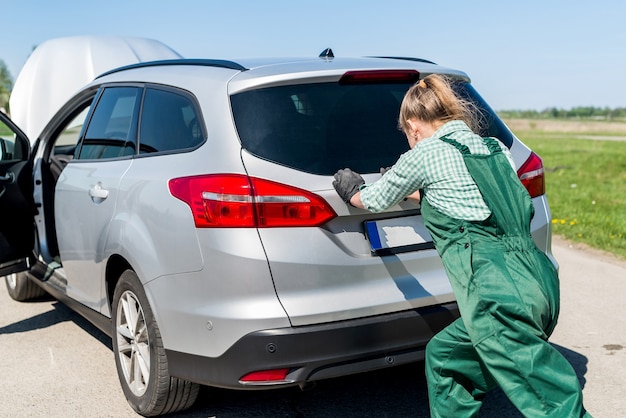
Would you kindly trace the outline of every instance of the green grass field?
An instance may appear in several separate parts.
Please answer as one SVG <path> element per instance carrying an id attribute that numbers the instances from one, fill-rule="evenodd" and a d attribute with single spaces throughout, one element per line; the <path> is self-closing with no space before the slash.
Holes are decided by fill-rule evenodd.
<path id="1" fill-rule="evenodd" d="M 612 253 L 621 258 L 626 258 L 626 132 L 615 131 L 613 126 L 610 131 L 602 124 L 582 129 L 574 125 L 561 122 L 551 127 L 522 129 L 507 121 L 519 138 L 542 157 L 546 174 L 546 191 L 552 214 L 553 233 L 569 240 L 586 244 L 592 247 Z"/>

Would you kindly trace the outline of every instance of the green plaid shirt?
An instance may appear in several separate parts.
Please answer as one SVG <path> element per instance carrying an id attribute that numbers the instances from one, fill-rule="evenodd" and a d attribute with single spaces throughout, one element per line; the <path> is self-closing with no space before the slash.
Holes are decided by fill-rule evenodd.
<path id="1" fill-rule="evenodd" d="M 392 168 L 384 174 L 380 180 L 362 187 L 360 193 L 361 201 L 367 209 L 373 212 L 380 212 L 398 203 L 411 194 L 422 189 L 428 202 L 442 213 L 454 218 L 472 221 L 480 221 L 486 219 L 491 213 L 466 167 L 461 154 L 456 148 L 438 139 L 446 135 L 464 145 L 474 154 L 490 154 L 481 137 L 473 133 L 463 121 L 451 121 L 439 128 L 432 137 L 419 141 L 414 148 L 403 154 Z M 508 148 L 501 143 L 501 147 L 514 168 L 515 166 Z"/>

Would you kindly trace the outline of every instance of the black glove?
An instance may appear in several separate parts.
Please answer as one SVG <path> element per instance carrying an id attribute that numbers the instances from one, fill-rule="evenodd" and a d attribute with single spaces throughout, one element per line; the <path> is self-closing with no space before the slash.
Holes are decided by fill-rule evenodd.
<path id="1" fill-rule="evenodd" d="M 333 185 L 335 189 L 344 202 L 349 203 L 351 198 L 359 191 L 360 186 L 365 183 L 364 179 L 357 173 L 347 168 L 338 170 L 334 177 Z"/>

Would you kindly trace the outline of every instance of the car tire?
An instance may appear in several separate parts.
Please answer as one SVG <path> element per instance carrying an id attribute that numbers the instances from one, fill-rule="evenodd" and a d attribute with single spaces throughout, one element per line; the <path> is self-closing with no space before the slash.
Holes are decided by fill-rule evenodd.
<path id="1" fill-rule="evenodd" d="M 5 276 L 5 281 L 8 293 L 12 299 L 22 302 L 40 298 L 46 294 L 45 290 L 44 290 L 30 279 L 26 273 L 21 272 L 19 273 L 13 273 Z"/>
<path id="2" fill-rule="evenodd" d="M 192 406 L 198 396 L 199 388 L 198 384 L 169 376 L 167 358 L 158 327 L 142 285 L 134 271 L 128 269 L 121 276 L 115 288 L 112 308 L 113 348 L 118 375 L 124 393 L 131 407 L 138 413 L 144 416 L 153 416 L 181 411 Z"/>

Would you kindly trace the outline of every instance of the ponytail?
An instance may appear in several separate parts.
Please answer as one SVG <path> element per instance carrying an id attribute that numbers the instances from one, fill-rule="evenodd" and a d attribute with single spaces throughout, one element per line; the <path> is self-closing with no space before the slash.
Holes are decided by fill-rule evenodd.
<path id="1" fill-rule="evenodd" d="M 406 134 L 410 129 L 407 123 L 408 119 L 415 118 L 430 123 L 445 123 L 452 120 L 462 120 L 474 131 L 479 130 L 478 113 L 474 104 L 457 96 L 452 87 L 452 82 L 447 77 L 437 74 L 432 74 L 420 80 L 407 91 L 401 105 L 399 119 L 399 126 Z"/>

